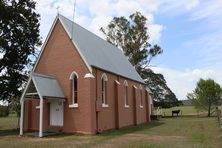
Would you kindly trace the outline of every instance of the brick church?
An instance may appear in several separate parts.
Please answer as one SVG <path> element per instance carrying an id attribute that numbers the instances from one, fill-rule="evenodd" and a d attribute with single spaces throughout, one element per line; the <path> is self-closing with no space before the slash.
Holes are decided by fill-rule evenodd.
<path id="1" fill-rule="evenodd" d="M 144 82 L 135 69 L 124 55 L 121 50 L 104 40 L 70 20 L 59 14 L 54 21 L 49 33 L 43 46 L 41 52 L 33 69 L 21 98 L 21 108 L 20 135 L 23 135 L 23 132 L 38 131 L 39 137 L 43 137 L 45 132 L 52 129 L 66 133 L 79 133 L 94 134 L 111 129 L 117 129 L 133 125 L 136 125 L 150 121 L 150 117 L 152 105 L 152 100 L 150 96 L 151 92 L 146 86 Z"/>

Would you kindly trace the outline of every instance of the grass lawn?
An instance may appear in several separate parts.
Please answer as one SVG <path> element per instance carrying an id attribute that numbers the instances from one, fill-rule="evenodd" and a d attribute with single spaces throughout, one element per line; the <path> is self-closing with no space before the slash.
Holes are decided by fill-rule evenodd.
<path id="1" fill-rule="evenodd" d="M 206 111 L 204 112 L 199 111 L 194 108 L 194 106 L 177 106 L 179 107 L 174 107 L 165 109 L 161 109 L 161 113 L 164 117 L 164 115 L 167 116 L 172 116 L 172 111 L 175 110 L 181 110 L 179 114 L 180 115 L 186 116 L 187 115 L 199 115 L 206 114 Z"/>
<path id="2" fill-rule="evenodd" d="M 222 148 L 222 131 L 219 127 L 219 125 L 215 117 L 194 117 L 186 117 L 164 118 L 159 121 L 154 122 L 140 125 L 135 127 L 122 129 L 118 130 L 114 130 L 98 135 L 91 136 L 89 135 L 71 135 L 67 134 L 61 135 L 42 138 L 30 137 L 22 137 L 18 136 L 18 132 L 10 129 L 16 128 L 17 123 L 17 119 L 14 117 L 0 118 L 0 147 L 7 148 L 21 147 L 24 148 L 29 147 L 27 148 L 38 147 L 44 148 L 51 147 L 59 148 L 72 147 L 114 147 L 112 148 L 121 147 L 144 147 L 171 148 L 186 147 L 184 148 L 193 147 L 207 147 L 215 147 Z"/>

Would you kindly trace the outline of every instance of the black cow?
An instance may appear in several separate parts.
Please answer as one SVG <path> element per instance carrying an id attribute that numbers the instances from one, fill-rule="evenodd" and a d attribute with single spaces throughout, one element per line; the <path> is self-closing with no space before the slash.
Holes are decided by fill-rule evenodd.
<path id="1" fill-rule="evenodd" d="M 173 114 L 177 114 L 177 117 L 180 112 L 180 110 L 173 110 L 172 113 L 172 117 L 175 115 Z"/>

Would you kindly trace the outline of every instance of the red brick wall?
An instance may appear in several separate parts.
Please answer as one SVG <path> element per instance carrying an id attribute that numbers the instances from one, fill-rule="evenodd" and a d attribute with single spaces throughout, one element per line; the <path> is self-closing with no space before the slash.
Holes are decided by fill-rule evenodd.
<path id="1" fill-rule="evenodd" d="M 38 131 L 39 129 L 39 109 L 35 108 L 38 106 L 39 106 L 39 101 L 38 99 L 35 99 L 31 100 L 25 100 L 25 104 L 24 109 L 25 107 L 24 116 L 24 130 L 26 131 L 30 130 L 28 131 Z M 49 128 L 49 102 L 48 104 L 46 100 L 44 100 L 44 105 L 43 105 L 44 110 L 43 111 L 44 117 L 43 122 L 44 120 L 43 126 L 44 130 Z"/>
<path id="2" fill-rule="evenodd" d="M 115 128 L 115 93 L 115 81 L 117 78 L 117 77 L 111 74 L 107 73 L 106 74 L 108 78 L 107 85 L 107 102 L 109 106 L 110 107 L 101 107 L 101 111 L 99 112 L 98 113 L 98 130 L 101 131 L 109 129 L 111 129 Z M 102 84 L 101 79 L 102 75 L 104 72 L 99 70 L 98 69 L 96 74 L 97 80 L 97 98 L 101 103 L 102 101 Z"/>
<path id="3" fill-rule="evenodd" d="M 98 116 L 98 123 L 96 123 L 96 111 L 93 111 L 92 126 L 95 131 L 96 131 L 96 124 L 98 124 L 98 129 L 99 131 L 103 131 L 108 129 L 119 128 L 127 126 L 134 125 L 134 121 L 135 115 L 134 117 L 134 112 L 136 112 L 136 124 L 145 123 L 149 119 L 147 113 L 148 105 L 146 100 L 147 98 L 146 92 L 143 85 L 142 94 L 143 104 L 143 108 L 140 108 L 140 97 L 139 93 L 140 89 L 139 90 L 140 83 L 121 77 L 102 70 L 96 69 L 94 67 L 94 73 L 93 73 L 96 78 L 93 80 L 91 85 L 95 88 L 91 90 L 97 92 L 97 94 L 92 92 L 91 97 L 91 99 L 95 100 L 97 99 L 99 103 L 99 111 L 97 112 Z M 103 73 L 107 74 L 108 79 L 107 84 L 107 100 L 109 107 L 102 107 L 101 101 L 102 97 L 102 87 L 101 78 Z M 128 84 L 128 96 L 129 108 L 125 108 L 124 91 L 124 80 L 127 80 Z M 118 86 L 118 92 L 116 88 L 117 86 L 117 85 L 114 80 L 117 80 L 121 83 Z M 136 97 L 135 99 L 134 90 L 134 86 L 136 86 L 137 87 L 136 92 Z M 118 97 L 118 100 L 115 98 Z M 115 111 L 118 109 L 118 112 Z"/>
<path id="4" fill-rule="evenodd" d="M 120 79 L 120 91 L 121 93 L 120 98 L 121 102 L 120 107 L 121 111 L 120 109 L 121 116 L 120 119 L 121 127 L 132 125 L 134 124 L 134 105 L 135 107 L 134 98 L 133 89 L 133 85 L 136 85 L 136 83 L 129 80 L 127 80 L 128 84 L 128 96 L 129 108 L 125 108 L 124 92 L 125 94 L 124 88 L 125 86 L 123 85 L 125 80 L 127 79 L 121 78 Z"/>

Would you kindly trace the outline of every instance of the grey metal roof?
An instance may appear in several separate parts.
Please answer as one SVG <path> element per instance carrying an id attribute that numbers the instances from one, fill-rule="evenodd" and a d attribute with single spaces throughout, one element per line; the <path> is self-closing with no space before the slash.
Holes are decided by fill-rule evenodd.
<path id="1" fill-rule="evenodd" d="M 94 34 L 68 19 L 61 15 L 59 15 L 59 17 L 63 24 L 67 33 L 71 36 L 74 43 L 81 52 L 89 65 L 98 68 L 108 71 L 127 78 L 143 83 L 144 83 L 143 79 L 141 78 L 135 69 L 130 63 L 127 58 L 122 52 L 121 50 Z"/>
<path id="2" fill-rule="evenodd" d="M 61 98 L 65 98 L 65 97 L 58 82 L 55 77 L 50 76 L 41 74 L 33 73 L 31 75 L 31 79 L 32 79 L 35 86 L 39 93 L 42 97 L 52 97 Z"/>

